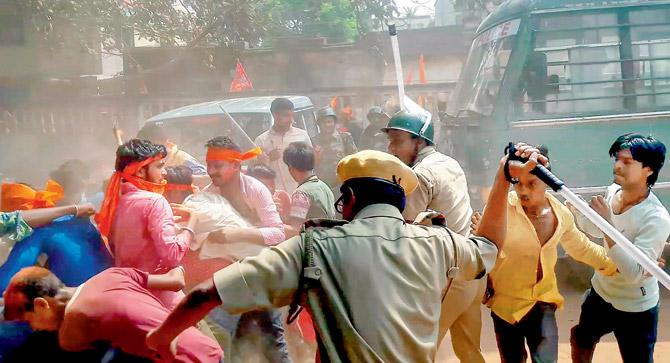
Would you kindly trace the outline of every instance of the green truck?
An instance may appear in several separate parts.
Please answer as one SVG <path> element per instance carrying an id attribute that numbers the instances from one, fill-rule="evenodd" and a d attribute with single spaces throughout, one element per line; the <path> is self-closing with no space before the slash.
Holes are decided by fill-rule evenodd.
<path id="1" fill-rule="evenodd" d="M 570 187 L 585 195 L 603 192 L 612 181 L 612 162 L 607 153 L 610 145 L 617 136 L 630 132 L 653 135 L 670 147 L 670 1 L 633 0 L 601 1 L 551 0 L 510 0 L 501 5 L 483 21 L 476 33 L 468 58 L 443 120 L 443 144 L 468 172 L 474 200 L 483 201 L 507 141 L 523 141 L 548 145 L 554 171 Z M 666 206 L 670 208 L 670 165 L 665 165 L 655 189 Z"/>

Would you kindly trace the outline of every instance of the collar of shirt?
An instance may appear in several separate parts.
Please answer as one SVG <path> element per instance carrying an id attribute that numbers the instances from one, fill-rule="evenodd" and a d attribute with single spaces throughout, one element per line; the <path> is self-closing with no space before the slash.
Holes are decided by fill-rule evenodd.
<path id="1" fill-rule="evenodd" d="M 77 287 L 71 298 L 66 304 L 64 312 L 66 315 L 71 310 L 71 306 L 72 306 L 75 300 L 76 300 L 85 284 L 86 283 L 82 283 L 81 285 Z"/>
<path id="2" fill-rule="evenodd" d="M 427 146 L 418 152 L 418 153 L 415 161 L 413 167 L 417 165 L 428 156 L 432 154 L 437 152 L 433 146 Z"/>
<path id="3" fill-rule="evenodd" d="M 239 184 L 240 182 L 240 191 L 244 198 L 243 198 L 249 207 L 247 191 L 247 186 L 255 180 L 251 177 L 245 174 L 240 173 Z M 220 188 L 216 186 L 212 183 L 211 183 L 206 186 L 202 191 L 216 194 L 220 196 L 222 195 Z"/>
<path id="4" fill-rule="evenodd" d="M 318 181 L 318 177 L 314 174 L 313 174 L 306 179 L 300 183 L 299 184 L 298 186 L 300 186 L 309 182 L 314 182 Z"/>
<path id="5" fill-rule="evenodd" d="M 380 217 L 386 217 L 398 219 L 404 223 L 405 221 L 400 211 L 394 206 L 387 204 L 380 203 L 378 204 L 372 204 L 365 207 L 358 212 L 354 218 L 355 219 L 362 219 Z"/>
<path id="6" fill-rule="evenodd" d="M 240 174 L 240 189 L 243 196 L 245 196 L 245 200 L 246 200 L 247 194 L 247 185 L 251 182 L 249 179 L 253 178 L 241 173 Z"/>
<path id="7" fill-rule="evenodd" d="M 316 137 L 316 139 L 323 143 L 324 142 L 330 141 L 337 140 L 338 137 L 340 133 L 338 130 L 334 130 L 333 133 L 327 134 L 323 133 L 319 133 Z"/>
<path id="8" fill-rule="evenodd" d="M 288 130 L 287 131 L 283 133 L 279 132 L 273 127 L 272 126 L 269 130 L 269 134 L 273 135 L 274 136 L 287 136 L 293 134 L 297 132 L 297 130 L 302 130 L 300 129 L 299 129 L 294 126 L 290 126 Z"/>
<path id="9" fill-rule="evenodd" d="M 141 191 L 141 190 L 131 183 L 129 182 L 122 182 L 121 187 L 121 194 L 133 193 Z"/>
<path id="10" fill-rule="evenodd" d="M 551 193 L 545 191 L 545 196 L 549 202 L 557 217 L 559 219 L 563 216 L 559 214 L 560 212 L 559 208 L 561 204 Z M 510 192 L 508 197 L 508 201 L 510 205 L 515 207 L 521 212 L 525 214 L 519 198 L 516 192 Z"/>
<path id="11" fill-rule="evenodd" d="M 556 231 L 552 237 L 552 240 L 563 227 L 563 222 L 564 214 L 562 213 L 561 204 L 555 197 L 548 192 L 545 192 L 545 196 L 549 202 L 553 212 L 555 214 L 558 223 L 556 227 Z M 515 192 L 510 192 L 508 197 L 508 201 L 510 205 L 514 207 L 515 211 L 527 220 L 528 224 L 529 222 L 532 227 L 532 224 L 529 219 L 525 212 L 518 196 Z M 547 240 L 547 245 L 549 242 Z"/>

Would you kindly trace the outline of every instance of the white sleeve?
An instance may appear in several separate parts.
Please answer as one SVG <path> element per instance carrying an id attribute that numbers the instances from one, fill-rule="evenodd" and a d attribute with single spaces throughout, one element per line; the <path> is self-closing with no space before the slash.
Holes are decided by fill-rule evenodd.
<path id="1" fill-rule="evenodd" d="M 655 262 L 660 257 L 667 239 L 670 234 L 670 221 L 659 213 L 655 213 L 645 219 L 639 229 L 640 232 L 631 242 L 648 257 Z M 618 244 L 615 244 L 608 252 L 608 256 L 613 260 L 622 277 L 630 283 L 637 283 L 645 277 L 645 271 L 639 263 Z"/>

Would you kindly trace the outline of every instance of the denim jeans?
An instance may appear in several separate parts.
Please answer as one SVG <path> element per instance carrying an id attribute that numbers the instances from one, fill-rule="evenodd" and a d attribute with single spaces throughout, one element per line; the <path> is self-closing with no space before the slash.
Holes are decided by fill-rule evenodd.
<path id="1" fill-rule="evenodd" d="M 287 342 L 284 335 L 284 328 L 281 311 L 277 310 L 260 310 L 244 313 L 240 315 L 232 315 L 227 313 L 220 308 L 216 308 L 210 312 L 209 317 L 222 327 L 230 332 L 232 339 L 232 354 L 228 355 L 224 358 L 227 363 L 240 362 L 248 361 L 244 358 L 250 351 L 259 352 L 271 363 L 291 363 L 289 355 Z M 260 339 L 260 348 L 254 339 Z"/>
<path id="2" fill-rule="evenodd" d="M 512 324 L 491 313 L 493 320 L 497 343 L 502 363 L 525 363 L 528 356 L 525 345 L 527 344 L 530 352 L 531 361 L 535 363 L 546 363 L 557 362 L 558 356 L 558 330 L 555 316 L 556 304 L 538 302 L 533 307 L 519 322 Z"/>
<path id="3" fill-rule="evenodd" d="M 6 321 L 2 320 L 0 323 L 0 362 L 5 361 L 12 351 L 14 351 L 27 341 L 32 331 L 28 323 L 26 322 Z M 0 307 L 0 314 L 2 314 L 2 310 Z"/>
<path id="4" fill-rule="evenodd" d="M 595 346 L 603 335 L 613 332 L 617 340 L 623 363 L 638 363 L 653 362 L 653 353 L 656 340 L 659 314 L 658 305 L 648 310 L 640 312 L 625 312 L 617 309 L 607 302 L 591 288 L 588 292 L 581 308 L 581 312 L 578 324 L 572 328 L 570 338 L 573 362 L 591 362 Z"/>

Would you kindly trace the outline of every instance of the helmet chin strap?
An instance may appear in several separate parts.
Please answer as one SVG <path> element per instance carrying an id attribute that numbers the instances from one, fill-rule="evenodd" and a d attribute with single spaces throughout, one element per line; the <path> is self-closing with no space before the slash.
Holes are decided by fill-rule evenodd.
<path id="1" fill-rule="evenodd" d="M 415 145 L 414 143 L 415 148 L 411 162 L 411 165 L 408 166 L 413 167 L 418 157 L 419 152 L 424 148 L 421 146 L 421 142 L 425 139 L 421 138 L 417 138 L 413 140 L 415 140 Z"/>
<path id="2" fill-rule="evenodd" d="M 424 122 L 422 127 L 419 132 L 419 136 L 424 137 L 426 132 L 432 121 L 430 116 L 427 116 L 427 117 Z"/>

